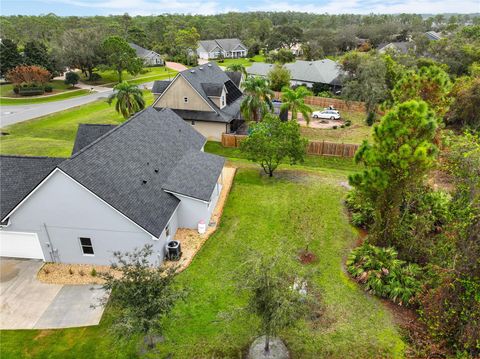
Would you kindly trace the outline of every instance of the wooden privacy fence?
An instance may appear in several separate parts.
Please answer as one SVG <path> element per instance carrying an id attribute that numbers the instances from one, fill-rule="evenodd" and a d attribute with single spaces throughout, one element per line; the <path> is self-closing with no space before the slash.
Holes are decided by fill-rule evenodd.
<path id="1" fill-rule="evenodd" d="M 314 155 L 328 156 L 345 157 L 353 157 L 355 153 L 360 146 L 356 144 L 350 144 L 338 143 L 323 141 L 310 141 L 307 148 L 307 154 Z M 243 139 L 247 137 L 246 135 L 239 135 L 222 133 L 222 146 L 227 147 L 234 148 L 239 147 L 240 143 Z"/>
<path id="2" fill-rule="evenodd" d="M 366 111 L 364 102 L 352 101 L 347 101 L 339 99 L 329 98 L 314 96 L 306 96 L 305 99 L 305 103 L 309 105 L 321 107 L 327 107 L 331 105 L 335 107 L 335 108 L 339 110 L 343 110 L 359 112 L 364 112 Z M 274 99 L 281 99 L 281 92 L 275 92 Z"/>

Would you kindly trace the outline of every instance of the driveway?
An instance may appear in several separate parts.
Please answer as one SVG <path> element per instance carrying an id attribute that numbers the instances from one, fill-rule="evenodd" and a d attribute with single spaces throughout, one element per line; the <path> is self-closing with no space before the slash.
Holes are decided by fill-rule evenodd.
<path id="1" fill-rule="evenodd" d="M 35 277 L 43 262 L 39 260 L 14 259 L 1 257 L 0 262 L 0 329 L 50 329 L 97 325 L 102 317 L 104 307 L 91 308 L 91 305 L 96 304 L 105 292 L 99 286 L 83 285 L 56 285 L 41 283 Z"/>

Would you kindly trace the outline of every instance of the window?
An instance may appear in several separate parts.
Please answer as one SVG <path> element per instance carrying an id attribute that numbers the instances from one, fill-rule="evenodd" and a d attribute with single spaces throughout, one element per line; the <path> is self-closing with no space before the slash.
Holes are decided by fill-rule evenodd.
<path id="1" fill-rule="evenodd" d="M 184 103 L 188 103 L 188 97 L 184 97 Z"/>
<path id="2" fill-rule="evenodd" d="M 193 119 L 191 122 L 192 127 L 193 126 L 195 125 L 195 121 Z"/>
<path id="3" fill-rule="evenodd" d="M 170 224 L 166 224 L 168 225 L 165 227 L 165 234 L 167 239 L 171 238 L 170 237 Z"/>
<path id="4" fill-rule="evenodd" d="M 91 238 L 81 237 L 80 238 L 80 242 L 83 254 L 86 255 L 94 255 L 94 252 L 92 243 Z"/>
<path id="5" fill-rule="evenodd" d="M 221 98 L 221 107 L 224 107 L 225 105 L 225 98 L 223 95 Z"/>

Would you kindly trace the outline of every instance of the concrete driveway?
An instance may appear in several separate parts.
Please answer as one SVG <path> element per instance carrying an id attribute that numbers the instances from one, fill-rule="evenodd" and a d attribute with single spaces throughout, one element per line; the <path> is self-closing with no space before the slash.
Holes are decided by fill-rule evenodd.
<path id="1" fill-rule="evenodd" d="M 50 329 L 97 325 L 102 317 L 104 307 L 91 308 L 91 304 L 98 304 L 99 299 L 104 295 L 104 291 L 99 286 L 83 285 L 56 285 L 41 283 L 36 278 L 36 274 L 44 262 L 37 260 L 17 259 L 0 257 L 0 329 Z"/>

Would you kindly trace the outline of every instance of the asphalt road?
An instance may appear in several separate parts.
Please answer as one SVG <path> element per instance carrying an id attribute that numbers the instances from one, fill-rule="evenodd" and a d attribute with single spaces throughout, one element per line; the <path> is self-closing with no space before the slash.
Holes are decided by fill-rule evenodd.
<path id="1" fill-rule="evenodd" d="M 4 106 L 0 106 L 0 127 L 3 127 L 12 124 L 28 120 L 68 109 L 74 107 L 82 105 L 101 99 L 106 98 L 114 91 L 110 89 L 106 89 L 105 91 L 93 93 L 93 94 L 52 102 L 33 104 L 18 105 Z"/>

